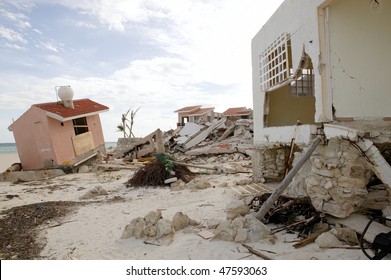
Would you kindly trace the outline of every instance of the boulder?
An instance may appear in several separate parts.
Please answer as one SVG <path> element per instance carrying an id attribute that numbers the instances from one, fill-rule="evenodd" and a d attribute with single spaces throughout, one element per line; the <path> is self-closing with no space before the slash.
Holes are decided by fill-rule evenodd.
<path id="1" fill-rule="evenodd" d="M 182 213 L 183 212 L 177 212 L 174 216 L 172 222 L 172 226 L 176 232 L 177 231 L 185 228 L 189 225 L 197 225 L 198 223 L 194 220 L 190 219 L 187 215 Z"/>
<path id="2" fill-rule="evenodd" d="M 96 187 L 90 190 L 81 197 L 81 199 L 90 199 L 94 198 L 98 196 L 108 195 L 108 194 L 107 190 L 106 190 L 100 186 L 96 186 Z"/>
<path id="3" fill-rule="evenodd" d="M 242 200 L 232 200 L 225 210 L 227 214 L 227 219 L 234 219 L 238 216 L 240 215 L 244 216 L 249 213 L 250 209 L 248 205 Z"/>

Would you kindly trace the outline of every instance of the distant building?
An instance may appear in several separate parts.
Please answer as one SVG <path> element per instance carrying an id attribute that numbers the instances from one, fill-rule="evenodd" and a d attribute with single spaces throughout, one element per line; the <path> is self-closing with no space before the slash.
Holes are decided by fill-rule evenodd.
<path id="1" fill-rule="evenodd" d="M 215 107 L 207 108 L 200 108 L 203 106 L 199 105 L 194 105 L 196 106 L 190 106 L 179 109 L 174 112 L 179 114 L 178 115 L 178 119 L 177 126 L 180 127 L 184 126 L 186 122 L 201 123 L 209 122 L 215 119 L 220 117 L 221 114 L 214 112 Z"/>
<path id="2" fill-rule="evenodd" d="M 222 117 L 226 117 L 228 119 L 252 119 L 252 109 L 249 109 L 245 107 L 236 107 L 234 108 L 230 108 L 225 111 L 222 113 Z"/>
<path id="3" fill-rule="evenodd" d="M 26 112 L 10 125 L 8 129 L 13 132 L 19 156 L 23 170 L 31 170 L 66 165 L 75 165 L 97 155 L 100 150 L 105 153 L 104 138 L 99 114 L 108 111 L 108 107 L 100 104 L 89 99 L 84 99 L 72 100 L 73 92 L 69 87 L 60 87 L 58 92 L 59 96 L 62 101 L 32 105 Z"/>

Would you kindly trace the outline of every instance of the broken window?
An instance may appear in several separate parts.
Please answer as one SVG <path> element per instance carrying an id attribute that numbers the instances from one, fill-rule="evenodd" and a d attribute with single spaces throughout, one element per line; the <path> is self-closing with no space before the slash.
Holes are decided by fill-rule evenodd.
<path id="1" fill-rule="evenodd" d="M 314 96 L 314 78 L 313 67 L 312 62 L 309 56 L 303 51 L 303 56 L 299 67 L 294 76 L 293 80 L 290 84 L 291 95 L 296 97 L 305 96 Z"/>
<path id="2" fill-rule="evenodd" d="M 303 51 L 301 59 L 296 71 L 294 71 L 290 63 L 292 54 L 290 50 L 290 39 L 288 39 L 286 47 L 288 50 L 286 53 L 288 62 L 287 67 L 290 67 L 281 78 L 279 81 L 275 80 L 271 80 L 274 82 L 280 82 L 275 84 L 269 84 L 266 86 L 272 86 L 266 92 L 265 98 L 264 123 L 265 127 L 282 126 L 288 126 L 297 124 L 299 122 L 303 124 L 313 124 L 314 122 L 315 111 L 314 82 L 314 75 L 312 62 L 310 57 Z"/>
<path id="3" fill-rule="evenodd" d="M 261 78 L 260 76 L 261 87 L 262 91 L 266 91 L 288 80 L 293 74 L 292 70 L 291 49 L 291 42 L 289 33 L 284 33 L 276 39 L 260 56 L 260 70 Z"/>
<path id="4" fill-rule="evenodd" d="M 73 123 L 75 134 L 76 135 L 82 134 L 83 133 L 88 132 L 88 126 L 86 117 L 82 117 L 82 118 L 73 119 Z"/>

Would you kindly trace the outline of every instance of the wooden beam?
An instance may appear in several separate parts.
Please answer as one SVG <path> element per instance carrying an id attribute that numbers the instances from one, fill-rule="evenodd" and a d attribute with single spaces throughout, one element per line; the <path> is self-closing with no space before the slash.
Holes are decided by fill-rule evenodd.
<path id="1" fill-rule="evenodd" d="M 273 204 L 283 192 L 292 180 L 293 178 L 296 174 L 301 168 L 312 154 L 321 141 L 321 137 L 317 137 L 313 142 L 309 148 L 304 154 L 297 164 L 291 169 L 287 175 L 280 184 L 273 194 L 270 195 L 268 199 L 264 202 L 261 208 L 258 212 L 255 213 L 255 217 L 261 221 L 263 221 L 266 214 L 269 210 Z"/>

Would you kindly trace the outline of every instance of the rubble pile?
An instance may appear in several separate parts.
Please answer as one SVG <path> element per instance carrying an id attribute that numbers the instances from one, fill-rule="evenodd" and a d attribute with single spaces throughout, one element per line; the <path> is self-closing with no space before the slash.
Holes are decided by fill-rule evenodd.
<path id="1" fill-rule="evenodd" d="M 200 156 L 211 156 L 225 154 L 232 154 L 232 158 L 238 158 L 251 157 L 253 146 L 253 121 L 250 119 L 243 119 L 233 122 L 224 118 L 225 119 L 215 120 L 204 125 L 187 122 L 184 127 L 162 133 L 158 130 L 151 134 L 135 142 L 123 140 L 114 153 L 114 157 L 119 158 L 124 158 L 131 160 L 163 152 L 180 157 L 185 156 L 189 157 Z"/>

